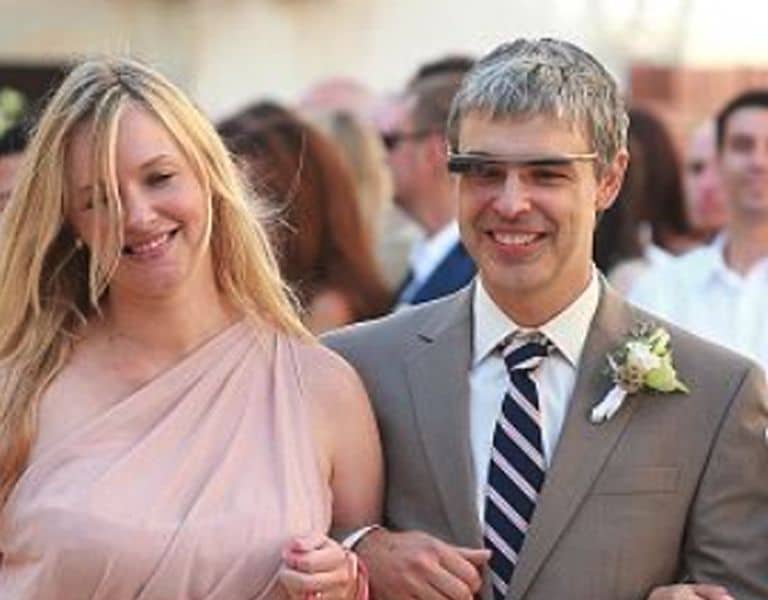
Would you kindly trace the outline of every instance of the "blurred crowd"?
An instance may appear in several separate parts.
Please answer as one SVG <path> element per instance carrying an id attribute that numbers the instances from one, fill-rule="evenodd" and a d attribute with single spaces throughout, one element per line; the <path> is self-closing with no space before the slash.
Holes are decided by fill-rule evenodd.
<path id="1" fill-rule="evenodd" d="M 293 104 L 260 99 L 218 122 L 217 129 L 239 165 L 268 223 L 283 273 L 303 307 L 304 322 L 315 334 L 443 296 L 465 286 L 475 275 L 475 266 L 460 242 L 452 177 L 446 166 L 446 122 L 454 94 L 474 58 L 450 54 L 425 63 L 407 78 L 402 90 L 379 96 L 354 79 L 336 77 L 313 83 Z M 768 318 L 761 306 L 768 287 L 768 125 L 768 88 L 744 92 L 688 131 L 683 144 L 672 135 L 663 114 L 646 106 L 631 106 L 629 135 L 630 165 L 617 202 L 600 217 L 594 245 L 594 262 L 608 280 L 636 303 L 707 338 L 740 351 L 768 366 Z M 16 96 L 5 93 L 0 112 L 0 208 L 8 201 L 33 119 Z"/>

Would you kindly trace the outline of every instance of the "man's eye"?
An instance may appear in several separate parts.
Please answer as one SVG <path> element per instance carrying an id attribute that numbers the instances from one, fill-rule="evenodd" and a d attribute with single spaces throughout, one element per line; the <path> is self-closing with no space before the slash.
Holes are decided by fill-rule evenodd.
<path id="1" fill-rule="evenodd" d="M 754 141 L 752 138 L 745 136 L 734 136 L 730 142 L 730 149 L 737 152 L 751 152 L 754 146 Z"/>
<path id="2" fill-rule="evenodd" d="M 566 173 L 560 170 L 549 168 L 538 168 L 540 169 L 535 169 L 531 172 L 531 176 L 534 181 L 549 183 L 553 183 L 566 180 L 568 176 Z"/>
<path id="3" fill-rule="evenodd" d="M 505 177 L 505 171 L 503 167 L 492 163 L 478 162 L 468 166 L 467 175 L 471 178 L 480 181 L 497 181 Z"/>

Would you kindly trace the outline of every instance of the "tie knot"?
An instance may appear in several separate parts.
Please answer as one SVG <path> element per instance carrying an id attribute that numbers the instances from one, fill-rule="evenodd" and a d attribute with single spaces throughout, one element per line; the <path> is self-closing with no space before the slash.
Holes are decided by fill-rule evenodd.
<path id="1" fill-rule="evenodd" d="M 552 346 L 550 342 L 542 335 L 537 336 L 522 343 L 515 344 L 514 342 L 519 340 L 512 340 L 502 347 L 502 355 L 509 371 L 524 371 L 528 372 L 536 369 L 544 358 L 548 355 Z"/>

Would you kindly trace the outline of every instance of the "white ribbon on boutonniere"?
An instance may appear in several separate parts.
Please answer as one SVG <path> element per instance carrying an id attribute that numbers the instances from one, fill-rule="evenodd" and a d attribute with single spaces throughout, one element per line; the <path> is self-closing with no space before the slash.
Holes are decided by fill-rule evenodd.
<path id="1" fill-rule="evenodd" d="M 626 340 L 618 349 L 607 356 L 609 374 L 614 384 L 600 403 L 593 407 L 590 416 L 590 421 L 595 424 L 605 423 L 620 409 L 628 395 L 643 391 L 657 393 L 689 392 L 687 386 L 679 380 L 673 362 L 672 352 L 669 346 L 670 338 L 669 334 L 664 328 L 648 323 L 640 323 L 630 331 Z"/>

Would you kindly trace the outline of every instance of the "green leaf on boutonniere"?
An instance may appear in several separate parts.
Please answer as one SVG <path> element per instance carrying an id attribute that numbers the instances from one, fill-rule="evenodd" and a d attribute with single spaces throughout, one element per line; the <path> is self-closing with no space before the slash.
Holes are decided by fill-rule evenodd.
<path id="1" fill-rule="evenodd" d="M 601 402 L 593 408 L 590 417 L 593 423 L 602 423 L 610 419 L 622 406 L 627 396 L 642 391 L 665 393 L 683 392 L 689 393 L 688 387 L 679 379 L 673 363 L 672 351 L 669 346 L 671 338 L 669 334 L 664 328 L 654 326 L 649 323 L 638 323 L 630 332 L 626 339 L 618 349 L 608 354 L 609 373 L 615 385 Z"/>

